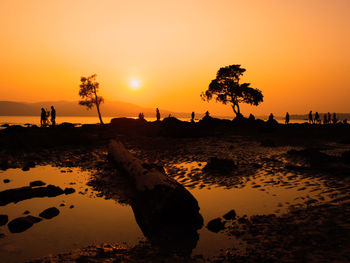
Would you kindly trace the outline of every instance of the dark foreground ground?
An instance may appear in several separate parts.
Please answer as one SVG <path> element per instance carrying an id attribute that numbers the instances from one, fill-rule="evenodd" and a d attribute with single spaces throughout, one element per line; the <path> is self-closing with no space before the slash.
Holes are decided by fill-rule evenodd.
<path id="1" fill-rule="evenodd" d="M 208 259 L 200 255 L 186 255 L 166 252 L 150 242 L 142 243 L 134 247 L 124 247 L 118 244 L 106 244 L 84 248 L 65 254 L 50 256 L 37 262 L 175 262 L 226 262 L 350 262 L 350 129 L 348 125 L 280 125 L 247 120 L 232 122 L 209 119 L 196 124 L 184 123 L 171 118 L 162 122 L 146 123 L 138 120 L 118 119 L 103 127 L 88 124 L 78 128 L 66 123 L 56 128 L 18 127 L 10 127 L 0 132 L 0 169 L 19 168 L 26 170 L 37 165 L 49 164 L 54 166 L 71 167 L 93 170 L 95 175 L 91 184 L 107 198 L 114 198 L 119 202 L 132 203 L 132 196 L 127 189 L 118 189 L 117 193 L 105 179 L 118 172 L 108 160 L 107 146 L 110 139 L 118 139 L 136 156 L 143 161 L 165 168 L 169 176 L 173 177 L 189 188 L 194 186 L 207 187 L 224 186 L 229 188 L 240 187 L 248 182 L 243 178 L 262 172 L 277 178 L 264 184 L 279 184 L 288 187 L 298 187 L 290 184 L 286 177 L 300 176 L 311 178 L 322 178 L 333 191 L 325 194 L 328 198 L 322 202 L 323 195 L 318 200 L 306 199 L 304 205 L 289 207 L 287 212 L 252 216 L 234 215 L 224 217 L 220 214 L 209 227 L 213 231 L 237 238 L 242 245 L 223 250 L 217 255 Z M 174 164 L 192 162 L 206 163 L 206 167 L 199 167 L 187 170 Z"/>

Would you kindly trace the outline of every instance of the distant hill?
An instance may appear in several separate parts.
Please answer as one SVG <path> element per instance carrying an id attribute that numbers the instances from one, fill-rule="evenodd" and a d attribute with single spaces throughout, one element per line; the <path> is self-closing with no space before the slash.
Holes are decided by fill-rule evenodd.
<path id="1" fill-rule="evenodd" d="M 0 101 L 0 116 L 39 116 L 42 107 L 49 110 L 52 104 L 55 108 L 58 116 L 96 116 L 96 109 L 87 110 L 85 107 L 79 105 L 78 102 L 70 101 L 48 101 L 32 103 L 7 101 Z M 155 108 L 147 108 L 136 105 L 135 104 L 117 101 L 106 101 L 101 107 L 101 112 L 103 116 L 130 117 L 138 116 L 140 112 L 144 113 L 145 117 L 155 117 Z M 161 116 L 165 117 L 170 114 L 177 117 L 190 117 L 190 113 L 174 112 L 160 108 Z"/>

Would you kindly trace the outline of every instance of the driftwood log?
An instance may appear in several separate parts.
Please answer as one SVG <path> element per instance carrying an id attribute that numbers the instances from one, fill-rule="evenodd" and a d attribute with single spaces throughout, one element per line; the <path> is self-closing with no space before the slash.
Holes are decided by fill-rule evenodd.
<path id="1" fill-rule="evenodd" d="M 195 248 L 199 237 L 197 232 L 203 225 L 203 219 L 199 212 L 199 208 L 197 200 L 193 197 L 191 193 L 175 180 L 167 176 L 165 171 L 151 165 L 144 165 L 140 160 L 135 157 L 119 142 L 112 140 L 109 146 L 109 153 L 112 161 L 130 178 L 136 193 L 131 203 L 135 216 L 137 222 L 145 236 L 153 243 L 163 249 L 190 254 L 193 248 Z"/>

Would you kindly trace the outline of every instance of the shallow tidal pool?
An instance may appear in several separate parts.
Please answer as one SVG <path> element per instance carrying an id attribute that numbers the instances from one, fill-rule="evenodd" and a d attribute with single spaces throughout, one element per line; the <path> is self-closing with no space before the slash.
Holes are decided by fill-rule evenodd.
<path id="1" fill-rule="evenodd" d="M 21 262 L 52 254 L 67 252 L 73 249 L 108 242 L 124 244 L 132 246 L 145 239 L 136 221 L 132 208 L 128 205 L 121 204 L 113 200 L 107 200 L 102 197 L 88 185 L 91 176 L 90 172 L 82 171 L 77 168 L 60 168 L 49 166 L 39 166 L 26 171 L 19 169 L 11 169 L 0 172 L 0 192 L 5 190 L 29 186 L 30 182 L 39 180 L 62 188 L 74 188 L 75 192 L 68 195 L 63 194 L 55 197 L 32 198 L 16 203 L 11 203 L 0 207 L 0 214 L 8 215 L 10 221 L 19 217 L 26 216 L 24 211 L 29 211 L 29 215 L 38 217 L 41 211 L 54 206 L 60 210 L 59 215 L 51 219 L 44 219 L 22 233 L 11 233 L 6 225 L 0 227 L 0 233 L 5 234 L 0 239 L 0 257 L 2 262 Z M 199 239 L 191 254 L 201 254 L 206 257 L 215 255 L 222 249 L 237 246 L 244 246 L 240 240 L 221 233 L 212 233 L 205 227 L 210 220 L 222 216 L 233 208 L 238 216 L 275 213 L 277 214 L 287 212 L 290 205 L 304 205 L 308 203 L 329 201 L 335 190 L 327 188 L 321 179 L 313 178 L 306 178 L 296 175 L 270 175 L 259 172 L 252 176 L 241 178 L 237 184 L 232 187 L 217 186 L 191 182 L 191 170 L 196 170 L 199 174 L 205 163 L 180 163 L 176 166 L 184 171 L 180 176 L 173 176 L 187 188 L 197 200 L 200 208 L 200 212 L 204 219 L 204 226 L 199 232 Z M 10 181 L 4 184 L 5 179 Z"/>

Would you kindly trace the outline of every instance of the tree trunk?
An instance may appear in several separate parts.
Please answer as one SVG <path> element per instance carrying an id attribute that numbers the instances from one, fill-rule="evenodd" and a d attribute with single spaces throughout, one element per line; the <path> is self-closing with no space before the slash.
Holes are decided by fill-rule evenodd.
<path id="1" fill-rule="evenodd" d="M 102 119 L 99 106 L 98 97 L 96 91 L 97 90 L 94 90 L 95 98 L 95 102 L 98 114 L 99 120 L 100 120 L 100 124 L 102 125 L 104 124 Z"/>
<path id="2" fill-rule="evenodd" d="M 100 122 L 100 124 L 104 125 L 102 124 L 104 124 L 102 119 L 99 107 L 99 105 L 100 104 L 96 103 L 96 106 L 99 118 Z"/>
<path id="3" fill-rule="evenodd" d="M 236 117 L 241 116 L 240 109 L 238 103 L 237 104 L 233 103 L 232 108 L 234 112 L 236 115 Z"/>

